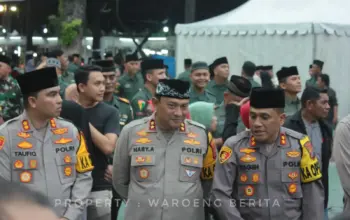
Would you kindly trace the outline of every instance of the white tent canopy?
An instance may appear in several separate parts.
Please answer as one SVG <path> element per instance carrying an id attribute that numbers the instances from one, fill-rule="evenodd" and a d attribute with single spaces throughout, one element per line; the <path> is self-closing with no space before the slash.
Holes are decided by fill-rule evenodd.
<path id="1" fill-rule="evenodd" d="M 239 74 L 243 61 L 250 60 L 259 65 L 274 65 L 275 72 L 282 66 L 298 66 L 299 72 L 304 83 L 309 77 L 307 68 L 314 58 L 325 61 L 324 72 L 329 74 L 331 79 L 331 86 L 337 91 L 340 113 L 342 117 L 350 113 L 350 108 L 347 98 L 350 94 L 350 58 L 350 0 L 251 0 L 234 10 L 216 17 L 190 24 L 180 24 L 176 25 L 177 43 L 176 53 L 177 59 L 177 72 L 183 71 L 183 59 L 191 58 L 195 61 L 205 61 L 210 63 L 216 58 L 223 56 L 228 57 L 232 74 Z"/>

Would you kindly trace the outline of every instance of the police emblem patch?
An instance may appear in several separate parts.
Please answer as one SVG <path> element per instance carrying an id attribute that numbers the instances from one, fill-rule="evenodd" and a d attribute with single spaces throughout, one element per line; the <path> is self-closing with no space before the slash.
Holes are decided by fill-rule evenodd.
<path id="1" fill-rule="evenodd" d="M 151 143 L 152 141 L 150 139 L 146 138 L 141 138 L 137 140 L 136 139 L 136 143 L 143 143 L 141 144 Z"/>
<path id="2" fill-rule="evenodd" d="M 71 157 L 68 155 L 67 154 L 64 158 L 64 162 L 67 163 L 71 163 Z"/>
<path id="3" fill-rule="evenodd" d="M 144 137 L 148 136 L 147 132 L 144 130 L 142 130 L 136 133 L 138 136 Z"/>
<path id="4" fill-rule="evenodd" d="M 17 146 L 20 148 L 24 149 L 28 149 L 32 148 L 32 144 L 28 142 L 24 141 L 22 142 L 20 142 Z"/>
<path id="5" fill-rule="evenodd" d="M 289 178 L 293 180 L 297 178 L 298 177 L 298 173 L 296 172 L 290 172 L 288 175 Z"/>
<path id="6" fill-rule="evenodd" d="M 241 182 L 245 182 L 249 179 L 248 178 L 246 174 L 242 174 L 240 177 Z"/>
<path id="7" fill-rule="evenodd" d="M 139 171 L 139 174 L 140 178 L 145 179 L 147 179 L 149 176 L 149 170 L 145 168 L 141 168 Z"/>
<path id="8" fill-rule="evenodd" d="M 246 189 L 244 191 L 246 196 L 250 196 L 254 195 L 254 188 L 252 186 L 248 186 L 244 188 Z"/>
<path id="9" fill-rule="evenodd" d="M 67 133 L 68 132 L 68 128 L 60 128 L 56 129 L 52 129 L 52 132 L 57 135 L 61 135 Z"/>
<path id="10" fill-rule="evenodd" d="M 193 139 L 186 139 L 188 140 L 184 140 L 184 143 L 191 145 L 199 145 L 200 143 L 200 142 Z"/>
<path id="11" fill-rule="evenodd" d="M 23 183 L 27 183 L 31 182 L 32 176 L 32 174 L 30 172 L 26 171 L 25 171 L 21 173 L 20 176 L 20 181 Z"/>
<path id="12" fill-rule="evenodd" d="M 244 148 L 240 149 L 241 154 L 242 153 L 249 154 L 257 151 L 254 149 L 247 148 Z"/>
<path id="13" fill-rule="evenodd" d="M 228 160 L 232 155 L 232 150 L 227 146 L 223 146 L 220 151 L 219 156 L 219 162 L 222 164 Z"/>
<path id="14" fill-rule="evenodd" d="M 288 189 L 289 193 L 293 194 L 297 192 L 297 185 L 294 183 L 293 183 L 289 185 Z"/>
<path id="15" fill-rule="evenodd" d="M 55 141 L 55 144 L 66 144 L 72 142 L 72 139 L 68 138 L 62 138 L 60 139 Z"/>
<path id="16" fill-rule="evenodd" d="M 19 132 L 17 135 L 17 136 L 25 139 L 30 137 L 31 135 L 29 133 L 23 132 Z"/>
<path id="17" fill-rule="evenodd" d="M 37 167 L 37 160 L 30 160 L 29 163 L 29 167 L 32 169 L 36 169 Z"/>
<path id="18" fill-rule="evenodd" d="M 188 177 L 192 177 L 196 172 L 196 171 L 185 169 L 187 170 L 185 170 Z"/>
<path id="19" fill-rule="evenodd" d="M 191 164 L 192 163 L 192 159 L 190 157 L 186 157 L 184 160 L 186 164 Z"/>
<path id="20" fill-rule="evenodd" d="M 252 176 L 252 182 L 257 183 L 259 182 L 260 178 L 259 179 L 259 174 L 258 173 L 254 173 Z"/>
<path id="21" fill-rule="evenodd" d="M 24 166 L 23 162 L 20 160 L 16 160 L 14 163 L 14 168 L 19 169 L 23 168 Z"/>
<path id="22" fill-rule="evenodd" d="M 72 175 L 72 167 L 68 166 L 64 168 L 64 172 L 65 176 L 69 177 L 70 176 Z"/>
<path id="23" fill-rule="evenodd" d="M 198 135 L 192 132 L 191 132 L 187 134 L 187 137 L 192 138 L 196 138 Z"/>

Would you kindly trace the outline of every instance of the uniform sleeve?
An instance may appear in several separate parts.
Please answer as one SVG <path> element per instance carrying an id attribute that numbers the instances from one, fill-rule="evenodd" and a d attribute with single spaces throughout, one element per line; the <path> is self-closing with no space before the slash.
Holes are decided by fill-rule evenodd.
<path id="1" fill-rule="evenodd" d="M 324 188 L 321 180 L 322 176 L 320 166 L 314 152 L 309 138 L 306 136 L 300 140 L 300 143 L 302 151 L 302 157 L 300 165 L 301 169 L 301 175 L 303 198 L 302 209 L 303 213 L 302 218 L 304 220 L 308 220 L 312 219 L 319 220 L 324 220 Z"/>
<path id="2" fill-rule="evenodd" d="M 127 199 L 128 195 L 128 190 L 130 178 L 130 160 L 128 146 L 128 135 L 129 137 L 128 133 L 130 129 L 128 127 L 124 127 L 123 131 L 121 133 L 120 137 L 118 138 L 117 145 L 116 149 L 114 153 L 113 164 L 113 175 L 112 173 L 113 181 L 113 186 L 116 191 L 123 199 Z"/>
<path id="3" fill-rule="evenodd" d="M 7 181 L 11 181 L 11 168 L 10 156 L 11 154 L 10 149 L 10 145 L 9 140 L 5 137 L 8 137 L 9 136 L 7 131 L 3 126 L 2 129 L 0 131 L 0 178 L 1 178 Z"/>
<path id="4" fill-rule="evenodd" d="M 238 210 L 232 203 L 232 199 L 231 194 L 232 194 L 236 176 L 237 172 L 237 163 L 236 158 L 233 151 L 233 144 L 230 144 L 228 139 L 224 144 L 219 153 L 219 159 L 217 160 L 215 169 L 212 189 L 210 199 L 213 206 L 220 219 L 241 220 L 243 220 Z"/>
<path id="5" fill-rule="evenodd" d="M 119 110 L 118 110 L 115 108 L 114 107 L 109 116 L 108 119 L 105 124 L 104 129 L 104 134 L 106 134 L 110 133 L 119 135 L 120 133 L 120 126 L 119 119 L 120 121 L 119 114 Z"/>
<path id="6" fill-rule="evenodd" d="M 217 155 L 215 143 L 211 133 L 209 131 L 208 136 L 208 144 L 207 151 L 204 157 L 203 164 L 202 172 L 201 173 L 202 185 L 204 194 L 204 198 L 207 199 L 212 185 L 212 181 L 214 176 L 214 170 L 216 162 L 216 153 Z"/>
<path id="7" fill-rule="evenodd" d="M 134 115 L 134 119 L 139 119 L 143 118 L 147 116 L 146 111 L 146 101 L 141 99 L 137 99 L 137 97 L 134 97 L 131 102 L 131 106 L 133 110 Z"/>
<path id="8" fill-rule="evenodd" d="M 70 204 L 69 204 L 64 217 L 71 220 L 79 218 L 82 214 L 85 208 L 87 203 L 87 199 L 91 191 L 92 185 L 92 181 L 91 172 L 94 168 L 88 152 L 85 139 L 83 133 L 79 132 L 75 128 L 76 132 L 75 144 L 78 148 L 76 155 L 77 162 L 76 165 L 76 169 L 77 173 L 75 182 L 72 188 Z"/>

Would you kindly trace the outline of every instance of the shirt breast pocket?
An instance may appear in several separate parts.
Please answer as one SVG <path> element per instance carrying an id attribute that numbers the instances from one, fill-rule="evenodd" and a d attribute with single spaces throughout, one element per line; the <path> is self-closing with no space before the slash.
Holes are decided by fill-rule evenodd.
<path id="1" fill-rule="evenodd" d="M 75 155 L 69 154 L 57 154 L 55 159 L 60 180 L 62 184 L 69 184 L 74 182 L 76 178 L 76 168 L 75 166 L 77 162 L 76 157 Z"/>
<path id="2" fill-rule="evenodd" d="M 28 184 L 33 184 L 40 179 L 39 164 L 38 160 L 34 157 L 14 157 L 11 165 L 12 167 L 12 181 L 14 182 L 18 182 Z"/>
<path id="3" fill-rule="evenodd" d="M 156 182 L 158 178 L 157 179 L 158 174 L 156 170 L 156 159 L 155 155 L 151 154 L 137 154 L 131 156 L 131 172 L 132 178 L 133 178 L 138 182 Z"/>
<path id="4" fill-rule="evenodd" d="M 203 157 L 202 155 L 198 156 L 185 154 L 182 154 L 180 160 L 181 164 L 180 165 L 179 177 L 179 181 L 184 182 L 195 182 L 200 181 L 200 176 L 203 165 Z"/>

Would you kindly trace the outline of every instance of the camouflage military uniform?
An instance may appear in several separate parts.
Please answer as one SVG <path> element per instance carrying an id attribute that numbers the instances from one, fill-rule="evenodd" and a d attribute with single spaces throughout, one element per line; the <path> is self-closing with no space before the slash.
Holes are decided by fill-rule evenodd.
<path id="1" fill-rule="evenodd" d="M 122 130 L 123 127 L 134 119 L 133 112 L 130 102 L 127 99 L 118 97 L 119 96 L 114 95 L 112 101 L 105 101 L 105 103 L 111 105 L 115 107 L 119 110 L 119 117 L 120 129 Z"/>
<path id="2" fill-rule="evenodd" d="M 13 118 L 18 116 L 19 115 L 23 112 L 23 103 L 21 91 L 18 85 L 16 80 L 11 77 L 10 77 L 6 80 L 0 80 L 0 117 L 2 117 L 4 121 L 6 121 Z"/>

